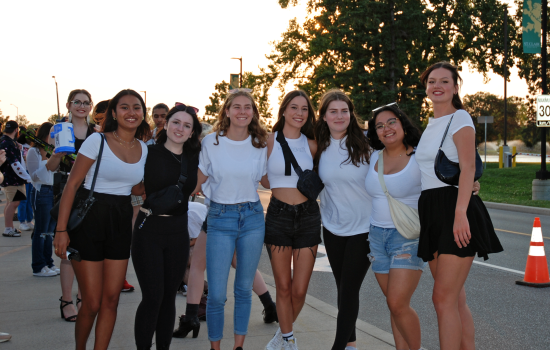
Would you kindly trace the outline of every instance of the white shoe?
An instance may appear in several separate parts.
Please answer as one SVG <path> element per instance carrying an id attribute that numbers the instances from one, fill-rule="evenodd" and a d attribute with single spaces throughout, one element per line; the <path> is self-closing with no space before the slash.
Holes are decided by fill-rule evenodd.
<path id="1" fill-rule="evenodd" d="M 357 348 L 355 347 L 350 346 L 346 346 L 345 350 L 357 350 Z"/>
<path id="2" fill-rule="evenodd" d="M 53 267 L 47 267 L 49 270 L 54 272 L 58 275 L 60 274 L 60 270 L 57 266 L 53 265 L 51 266 Z"/>
<path id="3" fill-rule="evenodd" d="M 9 341 L 11 339 L 11 335 L 7 333 L 0 333 L 0 343 L 3 342 Z"/>
<path id="4" fill-rule="evenodd" d="M 287 341 L 283 340 L 283 349 L 286 350 L 298 350 L 297 343 L 297 339 L 295 338 Z"/>
<path id="5" fill-rule="evenodd" d="M 29 226 L 29 225 L 25 223 L 21 223 L 19 227 L 21 229 L 19 230 L 25 231 L 29 231 L 33 229 Z"/>
<path id="6" fill-rule="evenodd" d="M 53 271 L 51 271 L 47 266 L 43 268 L 42 269 L 39 273 L 33 273 L 34 276 L 43 277 L 50 277 L 57 276 L 57 273 Z"/>
<path id="7" fill-rule="evenodd" d="M 266 350 L 282 350 L 283 348 L 283 340 L 281 330 L 279 327 L 274 336 L 271 340 L 267 345 L 265 349 Z"/>
<path id="8" fill-rule="evenodd" d="M 31 222 L 26 222 L 26 223 L 30 228 L 31 230 L 34 229 L 34 224 Z"/>
<path id="9" fill-rule="evenodd" d="M 17 232 L 14 228 L 10 227 L 6 228 L 3 234 L 3 236 L 10 237 L 21 237 L 20 233 Z"/>

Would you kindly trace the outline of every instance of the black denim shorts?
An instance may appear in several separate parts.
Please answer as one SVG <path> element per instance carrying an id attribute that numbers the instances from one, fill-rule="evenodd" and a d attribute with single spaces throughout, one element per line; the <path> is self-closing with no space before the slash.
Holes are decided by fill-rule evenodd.
<path id="1" fill-rule="evenodd" d="M 272 196 L 267 209 L 265 235 L 264 242 L 268 248 L 272 246 L 285 247 L 292 247 L 292 249 L 310 248 L 317 245 L 322 242 L 321 235 L 321 217 L 318 203 L 314 200 L 309 200 L 303 203 L 296 205 L 290 205 L 279 200 Z"/>

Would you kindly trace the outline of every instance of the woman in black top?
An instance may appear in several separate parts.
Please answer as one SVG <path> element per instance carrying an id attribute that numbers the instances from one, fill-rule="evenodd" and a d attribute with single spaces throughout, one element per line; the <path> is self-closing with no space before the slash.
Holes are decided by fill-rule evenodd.
<path id="1" fill-rule="evenodd" d="M 149 207 L 147 198 L 135 223 L 132 245 L 132 259 L 142 293 L 142 300 L 136 312 L 135 327 L 135 341 L 138 349 L 150 349 L 153 335 L 156 331 L 156 349 L 169 349 L 176 315 L 175 302 L 176 293 L 185 271 L 189 253 L 189 235 L 187 229 L 188 200 L 184 201 L 175 209 L 163 216 L 150 215 L 146 217 L 145 213 Z M 186 200 L 194 189 L 197 182 L 198 157 L 200 150 L 199 138 L 202 128 L 196 114 L 195 108 L 179 104 L 167 113 L 165 129 L 158 134 L 157 144 L 148 146 L 149 151 L 145 166 L 144 181 L 141 190 L 137 189 L 132 193 L 139 196 L 144 192 L 148 195 L 178 183 L 181 171 L 181 162 L 187 162 L 187 179 L 182 190 Z"/>

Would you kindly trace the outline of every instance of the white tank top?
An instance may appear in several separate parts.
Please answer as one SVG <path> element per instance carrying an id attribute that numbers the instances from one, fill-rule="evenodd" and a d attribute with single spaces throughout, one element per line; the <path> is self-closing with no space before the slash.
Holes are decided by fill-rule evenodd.
<path id="1" fill-rule="evenodd" d="M 269 182 L 271 188 L 297 188 L 298 176 L 291 165 L 291 176 L 285 176 L 285 160 L 283 155 L 282 148 L 278 141 L 276 140 L 277 132 L 275 132 L 274 137 L 275 139 L 273 149 L 267 161 L 267 173 Z M 309 146 L 307 137 L 302 133 L 298 139 L 291 139 L 285 138 L 295 158 L 302 170 L 313 170 L 313 158 Z"/>

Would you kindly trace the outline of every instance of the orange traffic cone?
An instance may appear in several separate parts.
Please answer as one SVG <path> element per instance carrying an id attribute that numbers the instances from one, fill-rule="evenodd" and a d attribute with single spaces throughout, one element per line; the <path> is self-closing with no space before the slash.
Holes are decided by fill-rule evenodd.
<path id="1" fill-rule="evenodd" d="M 516 281 L 516 284 L 533 287 L 541 288 L 546 287 L 550 287 L 550 279 L 547 261 L 545 254 L 542 232 L 541 227 L 540 220 L 537 216 L 534 221 L 534 222 L 528 257 L 525 272 L 524 279 L 520 281 Z"/>

